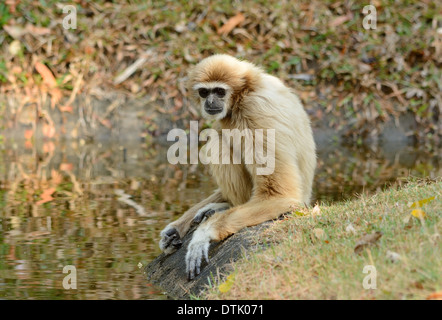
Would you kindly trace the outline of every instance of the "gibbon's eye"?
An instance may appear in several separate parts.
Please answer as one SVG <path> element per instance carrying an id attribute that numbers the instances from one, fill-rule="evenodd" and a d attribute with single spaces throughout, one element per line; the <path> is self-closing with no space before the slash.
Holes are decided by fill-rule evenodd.
<path id="1" fill-rule="evenodd" d="M 205 88 L 202 88 L 198 89 L 198 92 L 201 98 L 206 98 L 209 94 L 209 90 Z"/>
<path id="2" fill-rule="evenodd" d="M 220 88 L 218 87 L 214 89 L 213 88 L 214 93 L 219 97 L 221 98 L 225 96 L 226 94 L 226 90 L 224 88 Z"/>

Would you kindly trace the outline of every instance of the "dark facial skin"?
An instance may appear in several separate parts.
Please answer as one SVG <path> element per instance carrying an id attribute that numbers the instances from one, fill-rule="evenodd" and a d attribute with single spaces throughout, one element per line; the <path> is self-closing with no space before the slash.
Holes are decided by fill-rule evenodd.
<path id="1" fill-rule="evenodd" d="M 222 88 L 217 87 L 212 89 L 204 88 L 199 88 L 198 92 L 201 98 L 205 99 L 204 108 L 207 113 L 211 115 L 214 115 L 223 111 L 224 105 L 223 97 L 224 98 L 226 94 L 226 92 L 224 88 Z"/>

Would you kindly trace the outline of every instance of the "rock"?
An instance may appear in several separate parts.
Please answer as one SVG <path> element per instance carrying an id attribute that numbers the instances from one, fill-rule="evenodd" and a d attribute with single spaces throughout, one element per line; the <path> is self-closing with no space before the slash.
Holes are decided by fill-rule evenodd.
<path id="1" fill-rule="evenodd" d="M 223 281 L 224 276 L 232 262 L 236 261 L 248 253 L 263 247 L 263 244 L 257 243 L 256 239 L 256 235 L 272 224 L 272 220 L 259 225 L 245 228 L 221 242 L 216 242 L 211 244 L 209 254 L 209 263 L 203 262 L 201 272 L 194 280 L 188 281 L 186 273 L 185 256 L 187 251 L 187 247 L 196 228 L 191 229 L 189 233 L 183 238 L 183 245 L 175 252 L 169 255 L 162 253 L 156 259 L 146 266 L 145 272 L 146 272 L 148 281 L 164 290 L 166 294 L 175 299 L 189 299 L 190 295 L 197 296 L 209 283 L 213 284 L 215 279 L 220 279 Z"/>

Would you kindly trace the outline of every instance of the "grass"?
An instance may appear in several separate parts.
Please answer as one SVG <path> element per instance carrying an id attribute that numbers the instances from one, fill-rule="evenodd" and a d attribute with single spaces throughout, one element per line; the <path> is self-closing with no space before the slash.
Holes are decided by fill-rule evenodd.
<path id="1" fill-rule="evenodd" d="M 442 180 L 431 183 L 420 181 L 411 181 L 399 190 L 391 189 L 369 196 L 362 196 L 358 199 L 330 205 L 319 204 L 320 212 L 310 209 L 290 215 L 284 220 L 276 222 L 265 234 L 259 235 L 257 241 L 268 243 L 267 249 L 251 254 L 233 266 L 232 276 L 224 283 L 218 283 L 207 289 L 200 298 L 207 299 L 424 299 L 433 294 L 442 290 L 442 252 L 440 245 L 442 202 Z M 365 233 L 370 234 L 377 231 L 382 232 L 382 236 L 375 244 L 365 247 L 359 255 L 354 252 L 355 244 Z M 435 196 L 434 200 L 421 206 L 426 215 L 422 220 L 411 215 L 410 202 L 426 199 Z M 376 269 L 376 289 L 364 289 L 363 284 L 364 278 L 374 276 L 372 270 L 363 274 L 364 266 L 373 265 Z"/>

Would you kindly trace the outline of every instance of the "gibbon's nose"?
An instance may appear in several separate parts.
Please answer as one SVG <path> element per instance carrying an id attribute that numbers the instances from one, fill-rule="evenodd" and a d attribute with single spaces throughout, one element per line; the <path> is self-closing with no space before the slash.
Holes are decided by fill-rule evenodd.
<path id="1" fill-rule="evenodd" d="M 216 99 L 213 98 L 213 96 L 209 96 L 206 100 L 205 103 L 204 108 L 207 113 L 211 115 L 213 115 L 222 112 L 223 108 Z"/>
<path id="2" fill-rule="evenodd" d="M 214 98 L 212 94 L 208 96 L 207 101 L 207 105 L 210 107 L 214 106 L 213 105 Z"/>

